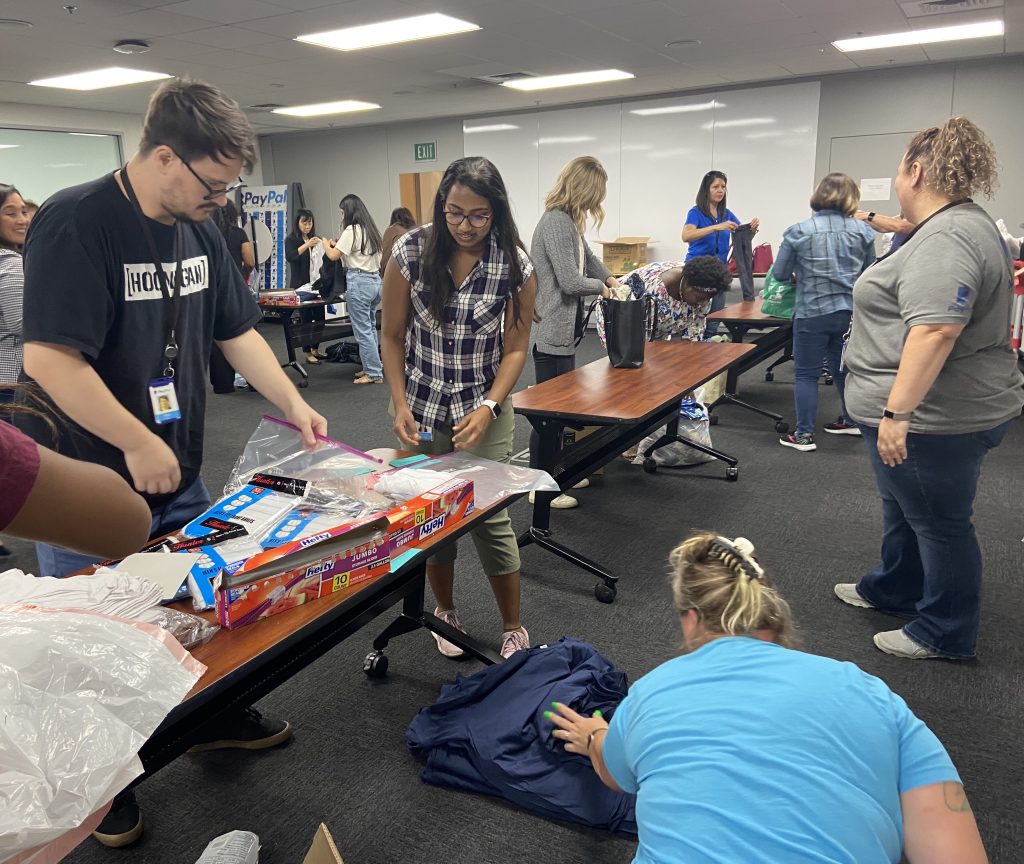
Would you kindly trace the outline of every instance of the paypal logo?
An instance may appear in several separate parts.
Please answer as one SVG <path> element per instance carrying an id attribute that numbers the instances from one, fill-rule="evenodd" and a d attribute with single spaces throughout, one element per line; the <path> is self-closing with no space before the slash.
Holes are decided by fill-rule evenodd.
<path id="1" fill-rule="evenodd" d="M 286 202 L 286 193 L 269 189 L 265 191 L 242 191 L 242 205 L 243 209 L 259 210 L 264 209 L 269 205 L 284 205 Z"/>

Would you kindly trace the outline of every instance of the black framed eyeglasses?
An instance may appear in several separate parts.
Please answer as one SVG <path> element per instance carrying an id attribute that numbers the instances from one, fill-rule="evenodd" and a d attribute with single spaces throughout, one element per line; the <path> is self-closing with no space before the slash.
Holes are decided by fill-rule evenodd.
<path id="1" fill-rule="evenodd" d="M 468 214 L 444 210 L 447 223 L 453 226 L 458 226 L 468 219 L 470 225 L 476 228 L 481 228 L 485 226 L 492 217 L 491 213 L 484 214 L 478 213 Z"/>
<path id="2" fill-rule="evenodd" d="M 203 201 L 212 201 L 223 196 L 228 196 L 247 185 L 240 176 L 237 182 L 233 183 L 222 189 L 216 189 L 212 186 L 194 170 L 187 160 L 175 153 L 177 157 L 198 182 L 207 190 L 208 194 L 203 196 Z"/>

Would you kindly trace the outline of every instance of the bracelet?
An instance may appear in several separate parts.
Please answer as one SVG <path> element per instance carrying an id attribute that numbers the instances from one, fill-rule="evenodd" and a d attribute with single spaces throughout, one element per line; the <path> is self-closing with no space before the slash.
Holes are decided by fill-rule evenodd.
<path id="1" fill-rule="evenodd" d="M 588 734 L 586 750 L 589 754 L 594 736 L 599 732 L 607 731 L 609 727 L 600 727 L 597 729 L 593 730 Z"/>

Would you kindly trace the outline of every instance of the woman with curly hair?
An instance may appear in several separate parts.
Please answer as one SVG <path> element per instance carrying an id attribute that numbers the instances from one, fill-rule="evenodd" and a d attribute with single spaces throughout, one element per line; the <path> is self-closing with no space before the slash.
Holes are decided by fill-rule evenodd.
<path id="1" fill-rule="evenodd" d="M 897 863 L 903 854 L 911 864 L 982 864 L 988 860 L 958 773 L 940 741 L 886 684 L 849 663 L 798 651 L 790 609 L 755 556 L 750 540 L 699 533 L 680 544 L 671 554 L 671 582 L 685 650 L 636 681 L 610 718 L 582 715 L 560 702 L 544 714 L 554 724 L 553 737 L 570 752 L 588 759 L 605 785 L 635 794 L 639 844 L 634 862 L 844 861 Z"/>
<path id="2" fill-rule="evenodd" d="M 998 229 L 988 214 L 969 197 L 978 190 L 989 197 L 997 178 L 996 154 L 987 136 L 968 119 L 955 116 L 941 126 L 925 130 L 912 139 L 898 169 L 894 185 L 905 217 L 916 226 L 903 245 L 867 270 L 855 283 L 852 329 L 846 353 L 846 405 L 851 416 L 860 424 L 870 455 L 883 507 L 881 561 L 857 583 L 835 585 L 835 593 L 844 602 L 911 619 L 903 628 L 876 634 L 873 641 L 880 650 L 905 658 L 974 658 L 979 627 L 982 559 L 972 520 L 973 503 L 983 458 L 999 444 L 1023 406 L 1022 377 L 1009 341 L 1012 265 Z"/>

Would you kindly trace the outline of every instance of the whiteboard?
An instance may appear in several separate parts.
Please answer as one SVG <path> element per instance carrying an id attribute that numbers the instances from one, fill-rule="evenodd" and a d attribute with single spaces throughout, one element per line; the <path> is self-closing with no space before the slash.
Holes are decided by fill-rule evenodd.
<path id="1" fill-rule="evenodd" d="M 729 179 L 728 206 L 744 221 L 759 216 L 762 226 L 756 242 L 770 242 L 776 252 L 786 227 L 809 215 L 809 199 L 813 191 L 819 92 L 818 81 L 626 102 L 618 104 L 469 119 L 464 122 L 465 154 L 486 156 L 496 164 L 507 185 L 520 231 L 527 246 L 543 207 L 543 200 L 564 163 L 579 155 L 594 155 L 610 174 L 605 223 L 599 232 L 592 227 L 586 234 L 592 239 L 611 240 L 623 235 L 651 236 L 650 260 L 683 259 L 686 248 L 680 237 L 685 213 L 693 205 L 701 179 L 712 168 L 725 172 Z"/>

